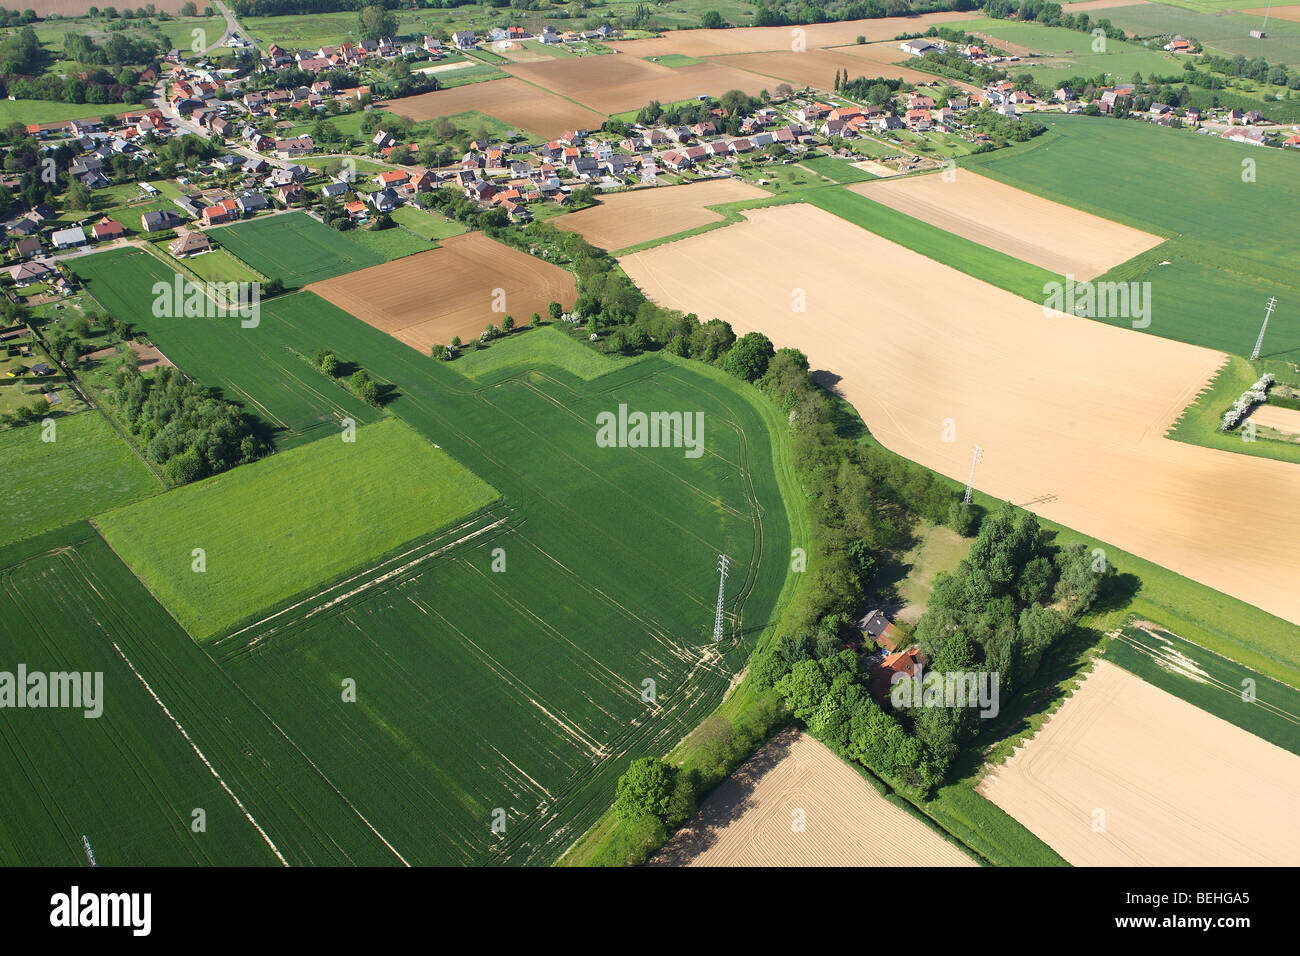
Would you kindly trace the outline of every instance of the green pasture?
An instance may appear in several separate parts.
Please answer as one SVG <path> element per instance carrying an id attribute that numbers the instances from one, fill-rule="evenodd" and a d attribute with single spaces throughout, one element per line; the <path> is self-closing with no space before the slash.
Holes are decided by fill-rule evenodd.
<path id="1" fill-rule="evenodd" d="M 370 561 L 409 540 L 428 534 L 497 498 L 494 491 L 402 423 L 390 420 L 356 430 L 355 441 L 325 440 L 265 459 L 141 503 L 101 515 L 95 522 L 116 552 L 196 639 L 206 639 L 253 613 Z M 192 570 L 192 549 L 201 547 L 206 555 L 206 571 Z"/>
<path id="2" fill-rule="evenodd" d="M 39 422 L 0 431 L 0 460 L 4 465 L 0 480 L 0 545 L 162 491 L 161 483 L 97 411 L 52 417 L 53 432 Z M 66 403 L 70 396 L 67 386 L 61 388 Z"/>

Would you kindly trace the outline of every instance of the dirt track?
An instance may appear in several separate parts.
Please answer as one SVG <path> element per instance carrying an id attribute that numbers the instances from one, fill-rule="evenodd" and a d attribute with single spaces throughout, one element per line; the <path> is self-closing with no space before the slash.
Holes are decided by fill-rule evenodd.
<path id="1" fill-rule="evenodd" d="M 729 321 L 737 333 L 763 331 L 779 346 L 798 346 L 814 367 L 842 376 L 839 387 L 885 447 L 964 482 L 974 442 L 985 448 L 975 481 L 979 488 L 1300 624 L 1300 589 L 1296 588 L 1294 545 L 1300 533 L 1300 481 L 1300 468 L 1291 463 L 1239 455 L 1167 440 L 1162 434 L 1223 363 L 1223 354 L 1086 319 L 1044 315 L 1041 307 L 896 245 L 814 207 L 796 204 L 745 212 L 747 221 L 622 258 L 631 278 L 658 303 Z M 943 421 L 955 420 L 956 442 L 943 442 Z M 792 311 L 796 289 L 806 292 L 806 312 Z"/>
<path id="2" fill-rule="evenodd" d="M 949 181 L 941 175 L 916 176 L 885 182 L 866 182 L 847 187 L 853 191 L 943 229 L 1061 275 L 1072 274 L 1078 279 L 1091 279 L 1164 241 L 1160 237 L 1042 198 L 963 169 Z"/>
<path id="3" fill-rule="evenodd" d="M 1300 824 L 1294 811 L 1295 794 L 1300 793 L 1300 758 L 1145 682 L 1107 661 L 1099 661 L 1094 671 L 1037 735 L 1005 764 L 991 770 L 976 790 L 1017 819 L 1075 866 L 1292 866 L 1300 864 Z M 1094 830 L 1094 817 L 1105 825 L 1101 832 Z"/>
<path id="4" fill-rule="evenodd" d="M 764 197 L 769 194 L 757 187 L 733 179 L 718 179 L 678 186 L 661 187 L 602 195 L 600 205 L 563 216 L 552 221 L 557 228 L 578 232 L 591 243 L 608 251 L 675 234 L 722 219 L 720 215 L 709 210 L 706 206 Z"/>
<path id="5" fill-rule="evenodd" d="M 904 810 L 885 800 L 871 785 L 821 743 L 801 732 L 786 730 L 774 737 L 706 799 L 695 819 L 673 837 L 651 864 L 665 866 L 974 866 L 974 861 L 956 846 Z M 804 830 L 795 831 L 796 810 L 803 814 Z"/>
<path id="6" fill-rule="evenodd" d="M 454 335 L 466 342 L 476 339 L 489 323 L 499 326 L 506 313 L 513 316 L 517 325 L 526 324 L 532 311 L 545 315 L 548 303 L 554 299 L 569 307 L 577 293 L 573 276 L 562 269 L 490 239 L 478 231 L 443 240 L 441 247 L 310 285 L 306 288 L 378 329 L 427 354 L 433 344 L 448 344 Z M 503 291 L 504 312 L 493 312 L 497 289 Z"/>

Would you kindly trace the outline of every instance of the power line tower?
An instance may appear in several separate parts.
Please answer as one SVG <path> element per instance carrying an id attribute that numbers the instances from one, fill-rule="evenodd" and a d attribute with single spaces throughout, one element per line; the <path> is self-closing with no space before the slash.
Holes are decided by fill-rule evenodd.
<path id="1" fill-rule="evenodd" d="M 713 638 L 715 642 L 720 642 L 723 636 L 724 620 L 724 606 L 725 582 L 728 572 L 729 558 L 723 553 L 719 559 L 718 569 L 720 574 L 719 588 L 716 608 Z"/>
<path id="2" fill-rule="evenodd" d="M 1254 361 L 1258 359 L 1261 350 L 1269 319 L 1276 306 L 1276 296 L 1271 296 L 1266 306 L 1266 314 L 1258 337 L 1251 355 L 1251 360 Z"/>
<path id="3" fill-rule="evenodd" d="M 971 468 L 963 499 L 963 504 L 970 505 L 971 501 L 975 472 L 977 466 L 982 459 L 983 449 L 977 443 L 973 448 Z"/>

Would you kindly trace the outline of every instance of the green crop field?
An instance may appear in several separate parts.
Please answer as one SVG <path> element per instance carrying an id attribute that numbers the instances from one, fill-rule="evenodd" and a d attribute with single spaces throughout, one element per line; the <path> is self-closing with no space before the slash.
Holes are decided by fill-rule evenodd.
<path id="1" fill-rule="evenodd" d="M 1161 2 L 1090 11 L 1092 19 L 1108 18 L 1116 26 L 1131 34 L 1146 36 L 1179 34 L 1199 40 L 1207 51 L 1227 55 L 1240 54 L 1250 57 L 1260 56 L 1272 63 L 1297 64 L 1300 60 L 1300 24 L 1271 17 L 1264 40 L 1250 37 L 1249 30 L 1261 28 L 1262 16 L 1219 11 L 1215 12 L 1185 10 Z M 1235 8 L 1256 6 L 1236 0 Z M 1193 6 L 1181 3 L 1177 6 Z"/>
<path id="2" fill-rule="evenodd" d="M 340 421 L 350 418 L 359 423 L 375 421 L 382 414 L 325 377 L 289 345 L 299 327 L 312 323 L 315 299 L 289 295 L 262 302 L 257 328 L 243 328 L 239 319 L 159 318 L 152 317 L 152 288 L 155 282 L 171 282 L 175 273 L 154 257 L 136 248 L 104 252 L 71 260 L 76 272 L 104 310 L 141 328 L 172 362 L 203 383 L 220 390 L 224 399 L 241 404 L 246 414 L 258 419 L 281 451 L 325 435 L 337 435 Z M 345 344 L 340 342 L 321 345 L 347 358 Z"/>
<path id="3" fill-rule="evenodd" d="M 1104 657 L 1148 682 L 1291 752 L 1300 754 L 1300 690 L 1274 680 L 1182 638 L 1155 624 L 1136 620 L 1130 622 L 1108 642 Z"/>
<path id="4" fill-rule="evenodd" d="M 423 537 L 495 500 L 497 493 L 399 421 L 387 420 L 355 431 L 354 440 L 319 441 L 100 516 L 95 522 L 110 544 L 188 631 L 201 641 L 233 625 L 249 615 L 370 562 L 407 541 Z M 192 569 L 191 550 L 203 549 L 207 568 L 200 574 Z"/>
<path id="5" fill-rule="evenodd" d="M 1276 295 L 1281 302 L 1300 302 L 1300 279 L 1285 257 L 1278 258 L 1276 249 L 1300 246 L 1300 218 L 1285 213 L 1294 207 L 1294 182 L 1300 158 L 1284 150 L 1252 149 L 1247 155 L 1241 146 L 1189 132 L 1103 118 L 1041 116 L 1049 131 L 1027 144 L 961 160 L 963 166 L 1047 198 L 1174 239 L 1097 280 L 1151 282 L 1152 321 L 1148 333 L 1247 356 L 1255 342 L 1268 296 Z M 1262 354 L 1266 358 L 1293 357 L 1300 346 L 1300 322 L 1283 308 L 1273 317 Z M 1254 181 L 1243 181 L 1243 160 L 1253 160 Z M 1130 319 L 1098 320 L 1128 326 Z"/>
<path id="6" fill-rule="evenodd" d="M 347 779 L 349 796 L 401 851 L 437 863 L 550 863 L 609 806 L 616 778 L 631 757 L 667 751 L 721 700 L 730 677 L 743 663 L 749 636 L 767 622 L 784 576 L 789 540 L 763 419 L 738 382 L 649 358 L 585 382 L 553 366 L 513 367 L 468 387 L 464 378 L 439 362 L 375 341 L 389 361 L 361 352 L 364 362 L 403 383 L 393 409 L 504 493 L 503 502 L 447 534 L 297 606 L 212 642 L 211 651 L 231 675 L 333 780 Z M 699 410 L 705 414 L 705 454 L 692 460 L 680 449 L 598 448 L 595 416 L 621 403 L 634 409 Z M 720 552 L 734 561 L 727 597 L 733 635 L 717 649 L 710 634 Z M 357 703 L 352 712 L 335 704 L 343 677 L 356 679 Z M 505 811 L 505 833 L 490 830 L 495 807 Z M 655 682 L 657 704 L 642 700 L 646 680 Z"/>
<path id="7" fill-rule="evenodd" d="M 279 325 L 282 347 L 307 355 L 329 346 L 398 388 L 388 409 L 503 496 L 441 532 L 427 532 L 450 489 L 441 471 L 380 455 L 367 436 L 407 427 L 395 421 L 359 430 L 355 447 L 324 441 L 234 471 L 100 518 L 106 534 L 183 622 L 185 601 L 224 607 L 224 620 L 258 619 L 196 646 L 173 624 L 156 630 L 188 651 L 153 646 L 142 662 L 122 646 L 223 775 L 275 768 L 232 787 L 288 860 L 427 863 L 550 863 L 610 805 L 616 780 L 631 758 L 666 752 L 718 704 L 773 610 L 785 579 L 791 542 L 762 400 L 752 387 L 712 369 L 651 358 L 608 360 L 554 329 L 524 332 L 473 356 L 486 364 L 437 363 L 305 292 L 285 297 L 311 320 Z M 595 416 L 619 407 L 704 414 L 703 449 L 599 447 Z M 418 539 L 366 565 L 349 536 L 375 522 L 397 524 Z M 294 541 L 271 557 L 251 550 L 246 542 L 305 509 L 314 511 Z M 711 640 L 718 554 L 733 560 L 727 591 L 727 638 L 720 647 Z M 207 339 L 211 367 L 245 358 L 241 330 Z M 134 586 L 129 600 L 101 588 L 107 602 L 130 609 L 150 597 L 106 547 L 103 554 Z M 280 771 L 274 748 L 284 745 L 310 764 L 305 777 Z M 212 590 L 185 594 L 166 575 L 199 578 Z M 333 578 L 306 601 L 288 596 L 328 574 Z M 207 571 L 190 571 L 194 547 L 206 547 Z M 262 789 L 273 781 L 294 804 L 284 807 Z M 246 738 L 245 753 L 207 748 Z M 352 813 L 356 820 L 320 819 L 331 807 Z M 504 812 L 505 833 L 491 830 L 496 808 Z M 132 639 L 155 639 L 148 620 Z M 356 701 L 342 699 L 348 678 L 355 682 Z M 224 719 L 192 730 L 211 712 Z M 226 576 L 243 575 L 245 587 L 231 587 Z M 276 596 L 259 577 L 283 583 Z M 325 780 L 334 803 L 315 790 Z M 141 552 L 162 571 L 145 569 Z"/>
<path id="8" fill-rule="evenodd" d="M 302 213 L 291 213 L 262 218 L 221 228 L 214 233 L 222 247 L 271 278 L 279 278 L 289 287 L 297 287 L 382 263 L 384 257 Z"/>
<path id="9" fill-rule="evenodd" d="M 170 617 L 84 521 L 0 550 L 0 657 L 7 669 L 22 661 L 30 671 L 87 671 L 103 673 L 103 715 L 88 720 L 82 711 L 0 709 L 0 805 L 0 859 L 7 865 L 88 866 L 84 836 L 99 865 L 376 865 L 402 862 L 346 797 Z M 195 832 L 195 810 L 203 811 L 203 830 Z"/>
<path id="10" fill-rule="evenodd" d="M 1050 84 L 1078 75 L 1090 77 L 1105 73 L 1111 75 L 1116 82 L 1127 82 L 1135 72 L 1177 75 L 1182 70 L 1182 60 L 1172 54 L 1133 43 L 1108 39 L 1103 53 L 1093 51 L 1094 38 L 1091 33 L 1058 27 L 988 18 L 948 24 L 950 28 L 988 36 L 1025 47 L 1037 53 L 1050 55 L 1040 59 L 1024 59 L 1016 63 L 1004 65 L 1011 74 L 1031 73 L 1037 82 Z M 1089 15 L 1098 20 L 1105 14 L 1098 12 Z"/>
<path id="11" fill-rule="evenodd" d="M 97 411 L 53 418 L 53 441 L 42 440 L 49 435 L 39 422 L 0 431 L 0 460 L 3 464 L 3 475 L 0 479 L 0 545 L 162 491 L 162 484 Z"/>

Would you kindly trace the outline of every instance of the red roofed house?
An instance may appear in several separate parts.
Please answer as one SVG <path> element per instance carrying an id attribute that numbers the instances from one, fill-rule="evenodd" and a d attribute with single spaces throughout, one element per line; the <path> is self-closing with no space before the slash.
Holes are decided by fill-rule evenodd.
<path id="1" fill-rule="evenodd" d="M 393 187 L 405 184 L 410 178 L 409 173 L 404 170 L 384 171 L 376 176 L 376 180 L 381 187 Z"/>
<path id="2" fill-rule="evenodd" d="M 216 205 L 204 208 L 201 218 L 203 225 L 208 226 L 237 220 L 240 216 L 238 205 L 234 199 L 227 199 Z"/>
<path id="3" fill-rule="evenodd" d="M 113 240 L 124 236 L 124 229 L 121 223 L 105 216 L 92 226 L 92 234 L 95 240 Z"/>
<path id="4" fill-rule="evenodd" d="M 912 677 L 929 662 L 928 657 L 919 651 L 918 647 L 914 646 L 905 650 L 888 655 L 880 664 L 871 669 L 870 687 L 873 697 L 882 704 L 889 699 L 891 688 L 896 677 Z"/>

